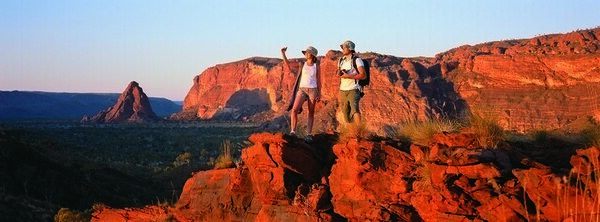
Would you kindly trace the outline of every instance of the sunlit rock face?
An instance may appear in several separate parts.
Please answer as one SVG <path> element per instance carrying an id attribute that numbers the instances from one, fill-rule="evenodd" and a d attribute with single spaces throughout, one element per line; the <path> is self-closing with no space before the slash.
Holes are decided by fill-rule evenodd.
<path id="1" fill-rule="evenodd" d="M 523 40 L 512 40 L 486 43 L 474 46 L 464 46 L 436 55 L 437 60 L 450 65 L 452 70 L 447 72 L 446 78 L 455 85 L 455 90 L 468 105 L 497 118 L 504 128 L 522 131 L 534 128 L 556 129 L 580 119 L 597 116 L 600 99 L 597 89 L 600 81 L 600 28 L 557 35 L 549 35 Z"/>
<path id="2" fill-rule="evenodd" d="M 106 110 L 100 112 L 91 118 L 84 121 L 84 122 L 99 123 L 117 123 L 146 122 L 157 121 L 159 118 L 153 111 L 147 96 L 137 82 L 133 81 L 128 84 L 128 85 L 114 105 Z"/>
<path id="3" fill-rule="evenodd" d="M 497 41 L 471 46 L 462 46 L 439 54 L 432 58 L 404 58 L 373 53 L 358 54 L 371 64 L 371 85 L 366 88 L 366 93 L 360 104 L 364 119 L 371 131 L 382 134 L 406 121 L 422 120 L 438 117 L 452 117 L 466 113 L 469 109 L 495 116 L 504 128 L 514 130 L 524 130 L 537 127 L 556 128 L 566 125 L 578 119 L 597 116 L 599 100 L 597 91 L 600 80 L 600 28 L 563 34 L 547 35 L 529 39 Z M 292 71 L 285 70 L 280 59 L 255 57 L 239 61 L 210 67 L 194 78 L 193 84 L 185 99 L 182 113 L 195 113 L 186 117 L 206 119 L 219 118 L 245 120 L 268 121 L 284 114 L 301 60 L 291 60 Z M 335 73 L 340 52 L 331 50 L 318 59 L 323 80 L 322 100 L 317 106 L 317 118 L 323 121 L 316 123 L 317 130 L 323 131 L 337 124 L 335 118 L 326 118 L 336 115 L 339 81 Z"/>
<path id="4" fill-rule="evenodd" d="M 299 138 L 281 134 L 260 133 L 250 136 L 249 140 L 253 145 L 242 150 L 242 164 L 235 168 L 215 170 L 199 171 L 188 179 L 175 206 L 147 206 L 143 208 L 116 209 L 108 207 L 94 208 L 92 221 L 144 221 L 168 218 L 172 221 L 465 221 L 477 219 L 488 221 L 521 221 L 537 219 L 545 221 L 575 221 L 579 218 L 594 218 L 598 208 L 598 182 L 592 172 L 599 170 L 597 162 L 590 161 L 600 157 L 600 149 L 595 147 L 566 151 L 563 145 L 539 148 L 529 147 L 524 154 L 517 148 L 505 144 L 499 149 L 489 149 L 479 143 L 478 136 L 473 133 L 440 133 L 433 136 L 427 146 L 406 143 L 393 139 L 341 139 L 332 134 L 317 134 L 312 145 Z M 557 165 L 547 166 L 536 160 L 553 164 L 563 162 L 571 168 L 569 179 L 563 173 L 555 171 Z"/>

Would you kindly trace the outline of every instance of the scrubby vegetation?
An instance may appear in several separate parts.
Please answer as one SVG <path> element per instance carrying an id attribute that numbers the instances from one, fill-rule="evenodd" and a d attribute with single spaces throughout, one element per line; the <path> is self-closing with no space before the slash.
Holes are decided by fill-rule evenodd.
<path id="1" fill-rule="evenodd" d="M 236 123 L 219 123 L 213 122 L 186 124 L 100 125 L 83 125 L 77 123 L 53 122 L 13 122 L 0 125 L 0 198 L 31 198 L 45 201 L 47 209 L 55 212 L 55 221 L 89 221 L 90 209 L 97 204 L 104 204 L 114 207 L 134 207 L 139 206 L 172 204 L 176 203 L 185 182 L 194 172 L 216 168 L 233 167 L 240 157 L 243 146 L 248 146 L 247 138 L 258 129 L 256 125 Z"/>
<path id="2" fill-rule="evenodd" d="M 194 171 L 227 168 L 239 165 L 241 149 L 251 145 L 247 140 L 248 136 L 258 131 L 258 126 L 224 123 L 134 125 L 82 125 L 75 123 L 53 123 L 13 123 L 0 125 L 0 197 L 35 199 L 48 203 L 46 211 L 53 210 L 55 221 L 85 221 L 91 216 L 90 209 L 97 204 L 105 204 L 116 207 L 131 207 L 151 205 L 172 206 L 176 203 L 185 182 Z M 558 171 L 563 176 L 561 181 L 556 181 L 556 204 L 574 204 L 566 200 L 571 194 L 565 187 L 572 185 L 584 187 L 584 191 L 573 195 L 581 195 L 600 188 L 583 186 L 585 182 L 573 168 L 565 157 L 573 155 L 576 149 L 600 145 L 600 127 L 592 124 L 575 131 L 536 129 L 526 132 L 508 132 L 502 129 L 495 118 L 475 112 L 461 119 L 447 119 L 441 118 L 402 124 L 395 133 L 397 138 L 409 144 L 427 145 L 435 134 L 442 132 L 460 132 L 474 134 L 480 146 L 487 149 L 498 149 L 509 147 L 532 157 L 534 161 L 561 169 L 572 169 L 566 172 Z M 354 138 L 367 139 L 371 137 L 365 126 L 345 125 L 337 135 L 338 142 Z M 419 180 L 414 184 L 424 190 L 432 189 L 428 157 L 424 156 L 418 164 Z M 600 181 L 599 173 L 593 172 L 593 180 Z M 48 159 L 52 164 L 39 160 L 43 157 Z M 573 215 L 573 212 L 563 212 L 564 215 Z"/>
<path id="3" fill-rule="evenodd" d="M 230 140 L 225 140 L 220 148 L 220 154 L 215 161 L 214 165 L 215 169 L 221 169 L 233 167 L 235 166 L 234 161 L 233 151 L 233 146 Z"/>
<path id="4" fill-rule="evenodd" d="M 58 213 L 54 216 L 54 220 L 57 222 L 83 222 L 90 221 L 91 219 L 91 214 L 90 210 L 87 212 L 80 212 L 75 210 L 71 210 L 67 208 L 61 208 Z"/>

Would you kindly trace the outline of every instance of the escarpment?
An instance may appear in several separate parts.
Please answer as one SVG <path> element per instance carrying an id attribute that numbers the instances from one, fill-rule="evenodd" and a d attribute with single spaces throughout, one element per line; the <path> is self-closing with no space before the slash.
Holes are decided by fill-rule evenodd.
<path id="1" fill-rule="evenodd" d="M 600 118 L 598 88 L 600 80 L 600 28 L 563 34 L 547 35 L 528 39 L 491 42 L 470 46 L 462 46 L 439 54 L 432 58 L 407 58 L 371 53 L 365 53 L 358 55 L 371 63 L 371 85 L 367 87 L 365 96 L 361 101 L 361 110 L 370 130 L 384 135 L 384 129 L 396 126 L 404 122 L 439 117 L 453 117 L 473 110 L 496 116 L 503 128 L 521 131 L 535 127 L 560 128 L 580 118 Z M 185 99 L 182 113 L 178 118 L 229 119 L 266 122 L 283 114 L 295 76 L 295 72 L 285 72 L 280 59 L 255 57 L 209 68 L 194 78 L 193 84 Z M 335 116 L 339 82 L 338 77 L 334 75 L 340 52 L 331 50 L 319 59 L 324 81 L 321 101 L 317 106 L 317 117 Z M 336 125 L 335 118 L 321 118 L 321 122 L 315 126 L 323 131 Z M 300 64 L 298 60 L 292 60 L 292 70 L 297 70 Z"/>

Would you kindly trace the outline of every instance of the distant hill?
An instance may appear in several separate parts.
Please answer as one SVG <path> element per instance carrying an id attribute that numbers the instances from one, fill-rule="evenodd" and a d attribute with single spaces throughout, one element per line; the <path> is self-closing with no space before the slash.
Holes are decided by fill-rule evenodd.
<path id="1" fill-rule="evenodd" d="M 119 93 L 63 93 L 30 91 L 0 91 L 0 119 L 25 119 L 36 118 L 51 119 L 55 118 L 60 119 L 81 119 L 84 115 L 91 116 L 114 105 L 117 101 L 120 95 Z M 169 116 L 174 113 L 181 111 L 182 104 L 177 104 L 170 100 L 163 98 L 149 97 L 150 103 L 154 112 L 160 117 Z"/>

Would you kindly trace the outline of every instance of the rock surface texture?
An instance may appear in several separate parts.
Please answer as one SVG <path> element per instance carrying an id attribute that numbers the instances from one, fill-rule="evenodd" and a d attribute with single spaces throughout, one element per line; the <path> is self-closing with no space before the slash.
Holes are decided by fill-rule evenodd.
<path id="1" fill-rule="evenodd" d="M 546 35 L 528 39 L 490 42 L 472 46 L 466 45 L 439 54 L 432 58 L 403 58 L 372 53 L 359 54 L 371 64 L 371 85 L 366 90 L 366 94 L 361 101 L 361 110 L 370 129 L 382 135 L 387 128 L 393 128 L 404 122 L 439 117 L 462 115 L 470 109 L 498 117 L 503 127 L 514 130 L 523 130 L 536 127 L 555 128 L 562 127 L 580 118 L 600 118 L 598 88 L 600 80 L 600 28 L 562 34 Z M 218 118 L 263 121 L 273 120 L 283 115 L 300 60 L 293 60 L 292 72 L 284 70 L 280 59 L 256 57 L 208 68 L 194 78 L 193 84 L 184 100 L 183 111 L 174 116 L 181 119 L 192 118 L 211 119 Z M 338 51 L 330 51 L 319 60 L 324 80 L 322 102 L 317 105 L 317 130 L 325 131 L 336 126 L 334 115 L 337 106 L 339 79 L 334 74 L 337 67 L 337 60 L 342 54 Z"/>
<path id="2" fill-rule="evenodd" d="M 124 123 L 149 122 L 158 120 L 159 118 L 153 111 L 147 96 L 137 82 L 133 81 L 132 80 L 120 96 L 115 105 L 105 110 L 100 112 L 91 118 L 84 117 L 82 122 L 89 123 Z"/>
<path id="3" fill-rule="evenodd" d="M 564 156 L 573 166 L 571 172 L 555 172 L 549 167 L 536 161 L 536 156 L 529 157 L 517 148 L 506 145 L 497 149 L 485 149 L 477 143 L 472 133 L 437 133 L 428 145 L 405 144 L 397 140 L 387 139 L 348 139 L 336 143 L 334 135 L 321 134 L 315 137 L 314 147 L 296 138 L 280 134 L 262 133 L 249 137 L 253 145 L 243 150 L 242 158 L 244 165 L 235 168 L 197 172 L 188 180 L 176 205 L 172 208 L 152 206 L 141 209 L 114 209 L 107 207 L 95 209 L 93 221 L 115 221 L 169 218 L 173 221 L 531 221 L 587 221 L 598 217 L 599 202 L 598 183 L 593 172 L 597 172 L 600 149 L 594 147 L 578 150 L 570 157 Z"/>

